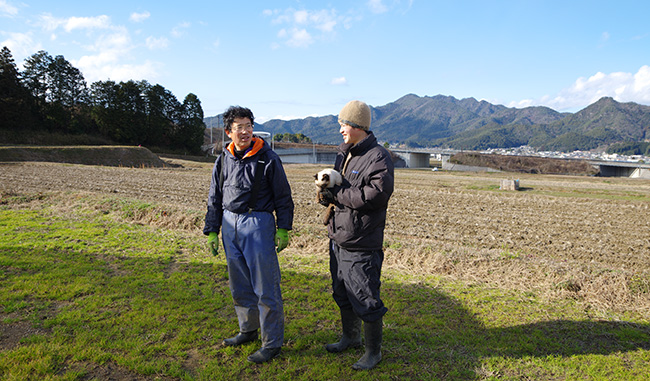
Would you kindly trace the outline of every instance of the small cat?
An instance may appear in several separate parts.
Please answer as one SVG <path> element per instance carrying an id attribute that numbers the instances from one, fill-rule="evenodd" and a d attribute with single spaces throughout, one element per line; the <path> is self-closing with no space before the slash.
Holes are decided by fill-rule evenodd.
<path id="1" fill-rule="evenodd" d="M 342 177 L 340 173 L 333 169 L 324 169 L 319 172 L 314 176 L 316 185 L 318 189 L 317 196 L 317 202 L 321 203 L 321 190 L 328 188 L 332 188 L 337 185 L 341 185 L 342 181 Z M 324 225 L 327 225 L 334 212 L 335 204 L 330 203 L 324 211 L 322 215 L 322 221 Z"/>
<path id="2" fill-rule="evenodd" d="M 314 174 L 315 179 L 315 183 L 319 189 L 332 188 L 336 185 L 341 185 L 342 181 L 342 177 L 340 173 L 333 169 L 325 169 L 318 172 L 315 176 Z"/>

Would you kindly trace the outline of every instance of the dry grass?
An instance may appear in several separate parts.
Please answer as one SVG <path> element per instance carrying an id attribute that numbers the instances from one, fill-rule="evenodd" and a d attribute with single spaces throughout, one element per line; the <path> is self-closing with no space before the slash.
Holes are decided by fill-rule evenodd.
<path id="1" fill-rule="evenodd" d="M 454 163 L 473 166 L 486 167 L 509 172 L 516 172 L 542 174 L 588 175 L 594 175 L 598 173 L 598 170 L 591 166 L 587 161 L 581 160 L 569 160 L 538 157 L 512 156 L 492 154 L 468 153 L 459 153 L 451 157 L 450 161 Z"/>

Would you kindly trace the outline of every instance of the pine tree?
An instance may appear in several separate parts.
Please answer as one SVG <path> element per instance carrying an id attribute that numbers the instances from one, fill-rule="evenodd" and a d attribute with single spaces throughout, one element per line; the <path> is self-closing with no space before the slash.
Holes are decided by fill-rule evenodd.
<path id="1" fill-rule="evenodd" d="M 0 52 L 0 116 L 0 129 L 20 132 L 37 127 L 38 119 L 34 101 L 29 92 L 23 85 L 20 80 L 20 74 L 16 66 L 10 50 L 4 46 Z"/>

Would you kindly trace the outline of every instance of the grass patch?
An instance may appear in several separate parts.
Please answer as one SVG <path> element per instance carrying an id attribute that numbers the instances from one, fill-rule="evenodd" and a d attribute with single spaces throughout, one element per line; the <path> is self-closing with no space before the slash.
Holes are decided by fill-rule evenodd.
<path id="1" fill-rule="evenodd" d="M 574 189 L 570 191 L 560 190 L 539 191 L 538 193 L 551 196 L 577 198 L 584 198 L 606 200 L 637 201 L 650 202 L 650 197 L 646 194 L 631 192 L 614 192 L 610 190 L 600 190 L 594 189 L 590 190 L 578 189 Z"/>
<path id="2" fill-rule="evenodd" d="M 258 349 L 259 341 L 236 348 L 223 347 L 220 341 L 238 331 L 228 285 L 224 256 L 209 256 L 203 235 L 193 226 L 172 227 L 162 221 L 182 212 L 160 205 L 127 199 L 68 194 L 61 197 L 52 195 L 3 197 L 0 212 L 0 379 L 303 379 L 307 380 L 446 379 L 641 379 L 650 373 L 650 328 L 647 321 L 611 321 L 594 319 L 570 298 L 547 303 L 534 292 L 496 289 L 475 283 L 460 282 L 433 275 L 406 275 L 396 271 L 385 271 L 381 294 L 389 309 L 385 319 L 383 362 L 370 372 L 354 372 L 350 367 L 363 353 L 357 349 L 339 355 L 327 354 L 322 345 L 337 340 L 340 328 L 337 308 L 332 300 L 325 255 L 307 255 L 297 243 L 312 236 L 322 241 L 324 232 L 307 230 L 294 232 L 295 243 L 281 254 L 286 323 L 285 344 L 281 356 L 268 364 L 256 365 L 246 362 L 246 356 Z M 638 292 L 647 292 L 647 278 L 640 275 L 633 283 Z M 503 259 L 517 259 L 520 253 L 503 245 Z M 395 240 L 388 247 L 398 250 L 403 243 Z"/>

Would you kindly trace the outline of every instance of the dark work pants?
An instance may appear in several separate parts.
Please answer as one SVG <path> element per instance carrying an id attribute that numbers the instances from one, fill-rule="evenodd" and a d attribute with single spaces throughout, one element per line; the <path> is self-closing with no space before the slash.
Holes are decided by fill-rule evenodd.
<path id="1" fill-rule="evenodd" d="M 330 271 L 332 278 L 333 297 L 340 309 L 352 309 L 363 321 L 374 322 L 381 318 L 388 311 L 380 298 L 380 277 L 384 254 L 382 250 L 368 251 L 349 251 L 338 246 L 332 239 L 330 245 Z"/>

